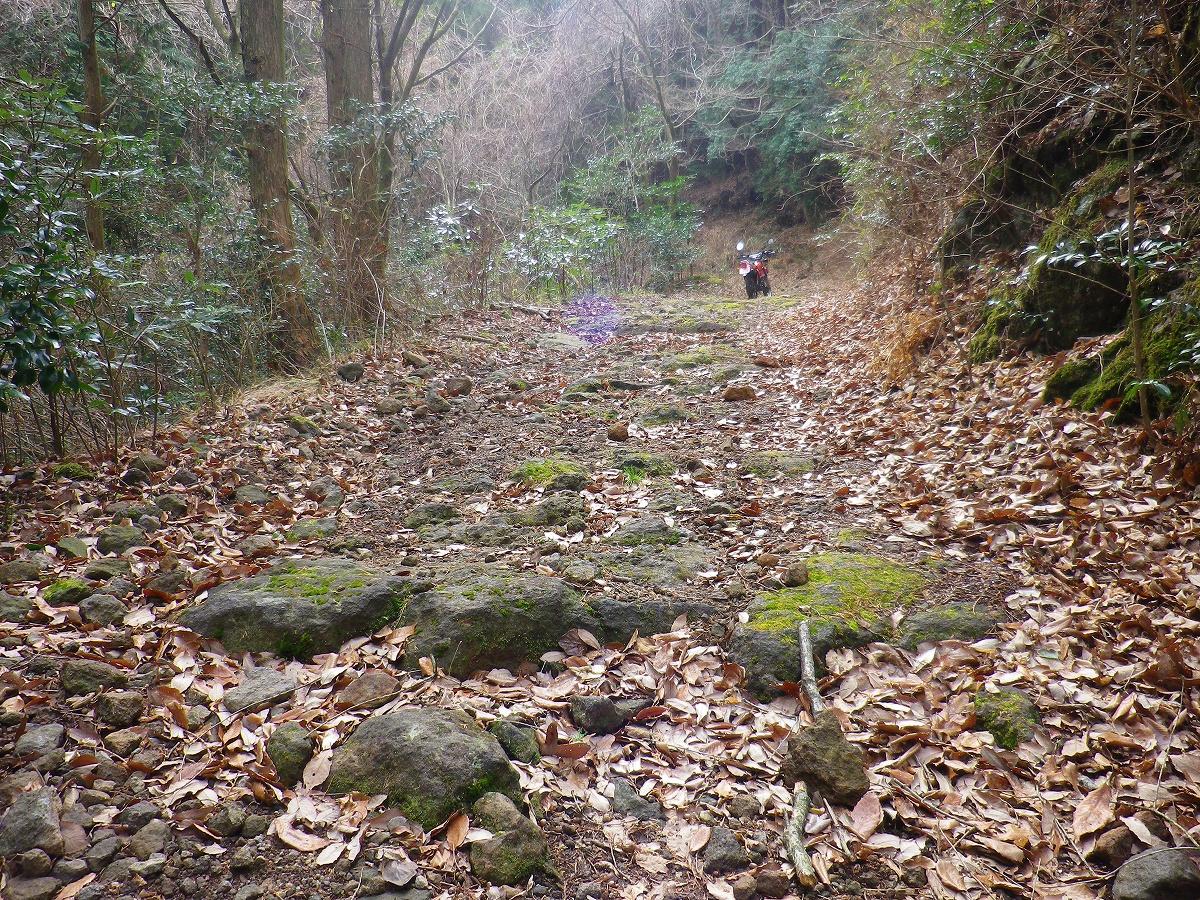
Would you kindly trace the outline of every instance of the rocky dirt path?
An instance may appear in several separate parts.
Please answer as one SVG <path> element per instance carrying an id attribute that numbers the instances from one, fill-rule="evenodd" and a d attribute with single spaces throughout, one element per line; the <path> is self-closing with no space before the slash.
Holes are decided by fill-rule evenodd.
<path id="1" fill-rule="evenodd" d="M 1164 815 L 1142 819 L 1122 759 L 1149 742 L 1184 760 L 1156 778 L 1159 811 L 1194 795 L 1194 736 L 1176 723 L 1169 688 L 1137 673 L 1117 713 L 1154 709 L 1120 740 L 1085 710 L 1106 667 L 1064 642 L 1066 633 L 1093 634 L 1051 593 L 1062 576 L 1037 552 L 1078 527 L 1076 499 L 1060 506 L 1037 461 L 1047 439 L 1044 416 L 1006 457 L 988 423 L 1032 392 L 1037 371 L 1011 370 L 956 397 L 940 386 L 887 394 L 871 374 L 869 298 L 833 282 L 796 297 L 748 303 L 718 296 L 580 298 L 561 310 L 494 313 L 455 320 L 398 354 L 354 360 L 329 375 L 263 388 L 211 421 L 201 416 L 116 467 L 35 469 L 4 476 L 9 537 L 0 571 L 0 740 L 6 897 L 29 900 L 63 897 L 349 897 L 353 896 L 778 897 L 796 890 L 780 848 L 796 768 L 827 797 L 807 823 L 822 896 L 1090 896 L 1117 859 L 1094 851 L 1122 815 L 1129 850 L 1173 838 Z M 787 736 L 812 720 L 797 692 L 796 625 L 810 621 L 835 717 L 854 745 L 798 748 Z M 1107 746 L 1104 766 L 1085 765 L 1063 735 Z"/>

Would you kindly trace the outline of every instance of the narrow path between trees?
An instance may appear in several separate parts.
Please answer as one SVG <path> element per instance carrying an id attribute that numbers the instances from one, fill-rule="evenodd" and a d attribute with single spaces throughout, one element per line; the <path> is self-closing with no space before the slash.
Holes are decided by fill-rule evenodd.
<path id="1" fill-rule="evenodd" d="M 457 319 L 396 355 L 359 359 L 333 373 L 261 388 L 221 416 L 199 416 L 115 469 L 48 468 L 6 475 L 0 674 L 2 765 L 0 839 L 11 897 L 407 897 L 485 895 L 487 882 L 526 881 L 542 837 L 478 798 L 481 786 L 536 810 L 552 869 L 533 873 L 534 897 L 780 897 L 792 890 L 780 843 L 798 756 L 789 734 L 812 721 L 798 690 L 797 623 L 810 622 L 825 671 L 821 691 L 865 766 L 825 746 L 824 799 L 808 818 L 809 845 L 826 897 L 1002 896 L 1091 898 L 1135 848 L 1179 841 L 1200 796 L 1200 765 L 1185 674 L 1196 665 L 1196 501 L 1181 496 L 1132 434 L 1037 401 L 1043 370 L 1026 362 L 972 373 L 949 355 L 934 360 L 940 373 L 889 390 L 877 372 L 877 291 L 833 279 L 803 282 L 804 296 L 759 299 L 693 295 L 576 299 L 560 311 L 510 310 Z M 451 718 L 406 718 L 411 707 L 465 711 L 472 722 Z"/>

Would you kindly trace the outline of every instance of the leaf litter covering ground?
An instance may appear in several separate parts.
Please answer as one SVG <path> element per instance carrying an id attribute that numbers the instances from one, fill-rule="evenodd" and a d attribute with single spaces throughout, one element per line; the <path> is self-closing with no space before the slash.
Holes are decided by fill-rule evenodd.
<path id="1" fill-rule="evenodd" d="M 684 400 L 697 419 L 635 432 L 637 449 L 687 449 L 700 461 L 673 478 L 696 501 L 679 515 L 703 527 L 702 500 L 727 499 L 736 510 L 704 532 L 723 552 L 690 589 L 707 596 L 744 576 L 740 565 L 789 534 L 807 551 L 829 547 L 835 527 L 855 525 L 882 535 L 882 549 L 903 558 L 932 550 L 965 568 L 997 561 L 1021 577 L 999 636 L 967 645 L 951 641 L 916 655 L 883 646 L 833 653 L 823 689 L 851 737 L 868 749 L 874 790 L 854 809 L 818 809 L 807 825 L 817 870 L 838 880 L 850 859 L 898 873 L 920 867 L 934 896 L 1091 897 L 1102 888 L 1102 875 L 1081 861 L 1100 830 L 1119 819 L 1154 843 L 1132 813 L 1155 809 L 1180 841 L 1194 827 L 1200 765 L 1191 713 L 1196 649 L 1195 502 L 1180 494 L 1131 433 L 1036 401 L 1046 369 L 1023 361 L 965 375 L 953 354 L 931 361 L 926 378 L 883 392 L 870 367 L 879 290 L 818 284 L 794 310 L 757 306 L 735 339 L 760 362 L 740 375 L 762 398 L 752 405 L 723 405 L 711 394 Z M 736 795 L 752 796 L 764 814 L 733 824 L 751 851 L 776 860 L 789 787 L 777 779 L 781 741 L 806 715 L 789 696 L 763 707 L 740 694 L 737 670 L 713 643 L 720 633 L 677 623 L 676 630 L 620 649 L 600 648 L 587 633 L 568 637 L 561 674 L 496 672 L 463 683 L 426 669 L 405 674 L 390 708 L 417 703 L 467 707 L 484 723 L 500 715 L 537 725 L 553 755 L 520 770 L 524 789 L 541 805 L 568 896 L 584 880 L 607 881 L 609 896 L 733 896 L 729 880 L 703 875 L 699 855 Z M 457 415 L 394 429 L 374 413 L 370 392 L 402 377 L 400 360 L 375 360 L 376 386 L 315 383 L 246 404 L 252 414 L 174 434 L 162 454 L 191 462 L 198 445 L 212 447 L 190 515 L 153 533 L 153 546 L 133 551 L 140 580 L 184 565 L 194 593 L 261 567 L 234 548 L 248 532 L 281 533 L 294 519 L 319 513 L 309 487 L 318 476 L 333 477 L 351 498 L 342 512 L 350 530 L 388 536 L 371 551 L 374 563 L 414 551 L 446 555 L 397 525 L 415 489 L 428 490 L 436 473 L 489 460 L 497 473 L 512 469 L 515 451 L 579 451 L 586 416 L 566 411 L 561 428 L 538 437 L 514 408 L 556 399 L 575 367 L 723 343 L 705 333 L 633 331 L 570 359 L 531 358 L 528 341 L 438 339 L 446 363 L 473 376 L 534 370 L 539 387 L 519 398 L 490 395 Z M 154 740 L 128 764 L 214 857 L 226 850 L 204 822 L 217 800 L 248 795 L 275 806 L 274 835 L 335 873 L 357 858 L 378 861 L 396 884 L 411 880 L 414 863 L 443 893 L 482 889 L 468 877 L 462 847 L 484 835 L 461 815 L 428 835 L 389 816 L 379 798 L 330 798 L 321 792 L 332 749 L 369 712 L 338 707 L 338 690 L 363 668 L 397 661 L 408 633 L 392 628 L 307 664 L 286 664 L 303 684 L 284 712 L 233 715 L 218 703 L 248 661 L 219 656 L 167 620 L 190 596 L 132 609 L 122 631 L 82 629 L 75 608 L 51 608 L 38 595 L 36 623 L 15 629 L 29 655 L 100 657 L 142 675 L 156 672 Z M 73 792 L 86 785 L 101 744 L 85 703 L 63 704 L 47 679 L 16 663 L 4 672 L 4 710 L 70 723 Z M 8 482 L 19 503 L 14 539 L 29 544 L 99 530 L 96 503 L 80 502 L 80 488 L 45 479 Z M 983 685 L 1020 687 L 1035 698 L 1044 718 L 1035 740 L 1008 752 L 973 727 L 972 695 Z M 578 738 L 566 710 L 568 697 L 581 692 L 651 697 L 656 705 L 615 736 Z M 652 491 L 606 469 L 590 485 L 587 541 L 644 510 Z M 295 793 L 277 785 L 263 746 L 272 729 L 290 720 L 316 729 L 320 746 Z M 816 474 L 758 480 L 737 469 L 739 453 L 749 449 L 799 449 L 828 460 Z M 637 823 L 612 814 L 613 778 L 628 776 L 667 809 L 666 824 Z M 302 412 L 329 423 L 317 441 L 289 438 L 263 406 Z M 231 502 L 233 484 L 262 481 L 279 497 L 262 507 Z M 540 321 L 458 323 L 531 339 Z M 184 705 L 204 697 L 217 717 L 192 728 Z M 503 485 L 479 497 L 480 513 L 523 492 Z M 500 550 L 488 554 L 534 569 L 542 553 Z M 381 481 L 381 460 L 397 449 L 409 454 Z M 316 545 L 284 545 L 285 552 L 318 553 Z M 691 308 L 693 300 L 677 297 L 666 312 Z M 470 433 L 492 406 L 489 430 Z M 877 895 L 903 896 L 895 881 Z"/>

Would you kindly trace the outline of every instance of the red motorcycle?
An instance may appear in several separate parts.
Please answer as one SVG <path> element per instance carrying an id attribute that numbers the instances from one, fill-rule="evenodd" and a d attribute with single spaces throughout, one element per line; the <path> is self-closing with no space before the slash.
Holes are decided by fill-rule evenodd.
<path id="1" fill-rule="evenodd" d="M 750 299 L 754 299 L 760 294 L 767 297 L 770 293 L 770 285 L 767 260 L 775 256 L 774 239 L 770 239 L 763 249 L 755 253 L 746 253 L 744 241 L 737 244 L 737 252 L 738 270 L 745 282 L 747 295 Z"/>

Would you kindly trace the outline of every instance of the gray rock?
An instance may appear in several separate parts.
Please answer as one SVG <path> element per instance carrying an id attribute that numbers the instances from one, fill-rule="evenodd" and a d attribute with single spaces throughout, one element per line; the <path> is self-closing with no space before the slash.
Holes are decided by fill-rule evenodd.
<path id="1" fill-rule="evenodd" d="M 8 881 L 5 888 L 4 900 L 52 900 L 59 890 L 61 886 L 57 879 L 50 877 L 39 877 L 35 878 L 13 878 Z"/>
<path id="2" fill-rule="evenodd" d="M 93 594 L 80 602 L 79 607 L 80 616 L 83 622 L 102 626 L 109 626 L 121 623 L 128 610 L 124 603 L 116 597 L 107 593 Z"/>
<path id="3" fill-rule="evenodd" d="M 29 581 L 36 581 L 46 566 L 45 558 L 38 555 L 8 561 L 0 565 L 0 584 L 10 584 Z"/>
<path id="4" fill-rule="evenodd" d="M 452 504 L 433 502 L 419 505 L 413 509 L 405 519 L 406 527 L 416 529 L 430 525 L 443 523 L 460 519 L 460 513 Z"/>
<path id="5" fill-rule="evenodd" d="M 46 787 L 36 790 L 18 794 L 0 818 L 0 856 L 7 857 L 39 848 L 53 858 L 62 854 L 64 843 L 59 817 L 59 803 L 53 788 Z"/>
<path id="6" fill-rule="evenodd" d="M 495 791 L 520 800 L 519 777 L 497 740 L 461 711 L 427 708 L 412 708 L 366 720 L 334 753 L 327 789 L 332 795 L 356 791 L 369 794 L 386 794 L 389 802 L 410 819 L 428 829 L 437 826 L 455 812 L 464 810 L 485 794 Z"/>
<path id="7" fill-rule="evenodd" d="M 562 354 L 575 354 L 587 348 L 588 343 L 576 335 L 568 333 L 550 333 L 542 336 L 537 342 L 537 349 Z"/>
<path id="8" fill-rule="evenodd" d="M 247 818 L 247 814 L 240 804 L 231 801 L 220 804 L 206 822 L 207 827 L 215 833 L 223 837 L 229 837 L 239 833 Z"/>
<path id="9" fill-rule="evenodd" d="M 408 366 L 416 368 L 425 368 L 430 366 L 430 362 L 426 356 L 414 350 L 404 350 L 401 355 L 402 361 Z"/>
<path id="10" fill-rule="evenodd" d="M 912 651 L 922 644 L 950 640 L 975 641 L 985 636 L 996 626 L 997 620 L 984 606 L 961 603 L 953 603 L 916 612 L 905 619 L 900 628 L 900 646 Z"/>
<path id="11" fill-rule="evenodd" d="M 53 876 L 61 883 L 69 883 L 81 878 L 89 872 L 88 863 L 83 859 L 61 859 L 54 864 L 52 871 Z"/>
<path id="12" fill-rule="evenodd" d="M 341 506 L 345 499 L 345 492 L 337 481 L 329 477 L 323 477 L 315 480 L 310 484 L 306 493 L 310 498 L 318 500 L 319 508 L 327 510 L 334 510 Z"/>
<path id="13" fill-rule="evenodd" d="M 17 623 L 23 622 L 32 608 L 32 601 L 24 597 L 14 596 L 0 590 L 0 622 Z"/>
<path id="14" fill-rule="evenodd" d="M 46 875 L 51 872 L 53 865 L 51 858 L 44 850 L 34 849 L 17 855 L 15 861 L 17 870 L 26 877 L 37 877 Z"/>
<path id="15" fill-rule="evenodd" d="M 126 728 L 138 723 L 145 711 L 146 704 L 144 696 L 140 692 L 132 691 L 115 691 L 102 694 L 96 701 L 96 715 L 99 720 L 117 728 Z"/>
<path id="16" fill-rule="evenodd" d="M 145 736 L 145 730 L 139 727 L 132 727 L 112 732 L 104 737 L 104 745 L 121 757 L 127 757 L 134 753 L 143 743 Z"/>
<path id="17" fill-rule="evenodd" d="M 1024 692 L 1014 688 L 1004 687 L 994 691 L 979 690 L 974 699 L 976 725 L 992 734 L 997 744 L 1005 749 L 1013 749 L 1032 736 L 1040 717 L 1037 707 Z"/>
<path id="18" fill-rule="evenodd" d="M 118 576 L 111 579 L 105 586 L 105 590 L 110 594 L 119 598 L 124 598 L 133 594 L 136 589 L 135 585 L 123 577 Z"/>
<path id="19" fill-rule="evenodd" d="M 144 860 L 131 863 L 130 870 L 132 874 L 147 880 L 155 879 L 161 875 L 165 867 L 167 860 L 165 854 L 157 853 Z"/>
<path id="20" fill-rule="evenodd" d="M 225 692 L 223 703 L 230 712 L 256 712 L 287 700 L 296 689 L 296 682 L 294 678 L 284 673 L 268 667 L 257 667 L 244 672 L 242 680 L 236 687 Z"/>
<path id="21" fill-rule="evenodd" d="M 733 871 L 747 866 L 750 861 L 749 855 L 733 831 L 725 826 L 717 826 L 712 829 L 709 840 L 703 851 L 703 864 L 705 872 L 717 874 Z"/>
<path id="22" fill-rule="evenodd" d="M 1113 882 L 1112 893 L 1113 900 L 1177 900 L 1200 897 L 1200 869 L 1197 865 L 1197 854 L 1184 849 L 1150 850 L 1132 858 L 1119 870 Z"/>
<path id="23" fill-rule="evenodd" d="M 502 720 L 496 720 L 489 725 L 488 731 L 494 735 L 510 759 L 530 764 L 536 764 L 541 758 L 536 728 Z"/>
<path id="24" fill-rule="evenodd" d="M 180 468 L 171 476 L 170 480 L 172 483 L 187 487 L 193 486 L 199 482 L 199 478 L 193 470 L 186 468 Z"/>
<path id="25" fill-rule="evenodd" d="M 263 891 L 261 887 L 256 884 L 249 884 L 241 887 L 234 895 L 233 900 L 259 900 L 263 895 Z"/>
<path id="26" fill-rule="evenodd" d="M 146 533 L 135 526 L 112 525 L 101 530 L 98 534 L 96 548 L 99 553 L 119 555 L 134 547 L 146 545 Z"/>
<path id="27" fill-rule="evenodd" d="M 76 606 L 93 593 L 94 589 L 88 582 L 78 578 L 61 578 L 43 590 L 43 598 L 49 605 L 57 607 L 70 606 Z"/>
<path id="28" fill-rule="evenodd" d="M 451 397 L 455 397 L 469 395 L 475 385 L 470 378 L 465 376 L 453 376 L 445 380 L 444 389 L 446 396 Z"/>
<path id="29" fill-rule="evenodd" d="M 545 839 L 537 825 L 519 811 L 511 799 L 503 794 L 493 792 L 483 795 L 472 807 L 472 820 L 493 833 L 493 837 L 471 844 L 469 856 L 473 875 L 491 884 L 518 885 L 525 883 L 533 875 L 548 868 Z"/>
<path id="30" fill-rule="evenodd" d="M 318 540 L 332 536 L 337 532 L 338 526 L 336 518 L 330 517 L 299 520 L 288 529 L 286 536 L 288 540 L 295 541 Z"/>
<path id="31" fill-rule="evenodd" d="M 255 534 L 247 537 L 237 544 L 236 548 L 246 557 L 252 558 L 272 554 L 276 548 L 276 543 L 272 538 L 266 535 Z"/>
<path id="32" fill-rule="evenodd" d="M 591 734 L 611 734 L 622 728 L 626 721 L 626 717 L 610 697 L 575 696 L 570 699 L 571 719 L 584 731 Z"/>
<path id="33" fill-rule="evenodd" d="M 98 581 L 107 581 L 113 578 L 124 576 L 130 573 L 131 567 L 128 560 L 116 558 L 92 560 L 84 569 L 83 573 L 84 577 Z"/>
<path id="34" fill-rule="evenodd" d="M 616 813 L 645 821 L 664 819 L 664 811 L 658 802 L 640 795 L 633 784 L 626 779 L 618 778 L 613 780 L 614 787 L 613 808 Z"/>
<path id="35" fill-rule="evenodd" d="M 159 510 L 169 518 L 173 519 L 185 516 L 189 513 L 189 507 L 187 501 L 183 496 L 176 494 L 167 494 L 158 498 L 154 501 Z"/>
<path id="36" fill-rule="evenodd" d="M 141 860 L 147 860 L 154 854 L 162 853 L 172 835 L 168 824 L 160 819 L 153 819 L 142 827 L 131 837 L 126 849 L 132 855 Z"/>
<path id="37" fill-rule="evenodd" d="M 527 509 L 509 513 L 508 520 L 516 525 L 540 527 L 560 525 L 575 517 L 584 517 L 586 513 L 582 498 L 564 493 L 550 495 L 551 496 Z"/>
<path id="38" fill-rule="evenodd" d="M 377 708 L 393 698 L 400 684 L 399 680 L 390 674 L 380 669 L 369 669 L 357 677 L 338 694 L 338 705 L 346 708 L 367 709 Z"/>
<path id="39" fill-rule="evenodd" d="M 259 814 L 249 814 L 246 818 L 242 826 L 241 835 L 247 838 L 253 838 L 258 837 L 266 833 L 269 829 L 272 819 L 270 816 Z"/>
<path id="40" fill-rule="evenodd" d="M 82 539 L 72 536 L 66 536 L 58 540 L 57 546 L 64 556 L 68 558 L 79 559 L 86 559 L 88 551 L 88 546 Z"/>
<path id="41" fill-rule="evenodd" d="M 829 801 L 837 805 L 852 806 L 871 788 L 866 774 L 865 759 L 862 749 L 848 741 L 843 734 L 836 715 L 831 710 L 825 710 L 815 717 L 813 725 L 798 729 L 789 739 L 785 758 L 780 770 L 784 783 L 791 784 L 799 780 L 805 780 Z"/>
<path id="42" fill-rule="evenodd" d="M 116 857 L 121 848 L 120 841 L 115 837 L 108 837 L 100 840 L 93 844 L 87 851 L 85 855 L 85 860 L 90 870 L 98 873 L 108 866 Z"/>
<path id="43" fill-rule="evenodd" d="M 279 777 L 280 782 L 286 786 L 293 786 L 299 781 L 305 767 L 313 755 L 313 741 L 308 731 L 297 723 L 288 722 L 274 730 L 267 742 L 266 749 Z"/>
<path id="44" fill-rule="evenodd" d="M 136 831 L 161 815 L 159 808 L 153 803 L 149 801 L 140 801 L 123 810 L 116 816 L 115 821 L 119 824 Z"/>
<path id="45" fill-rule="evenodd" d="M 180 616 L 181 624 L 206 636 L 219 639 L 231 653 L 273 651 L 281 655 L 307 659 L 313 655 L 337 650 L 346 640 L 371 633 L 382 624 L 394 619 L 412 588 L 409 580 L 381 575 L 351 561 L 335 558 L 299 561 L 287 560 L 256 576 L 225 583 L 210 591 L 209 597 Z"/>
<path id="46" fill-rule="evenodd" d="M 145 586 L 146 595 L 150 597 L 163 598 L 177 598 L 185 592 L 190 593 L 190 582 L 186 568 L 178 567 L 168 571 L 160 573 Z"/>
<path id="47" fill-rule="evenodd" d="M 522 662 L 536 660 L 544 653 L 556 648 L 561 635 L 575 626 L 595 630 L 596 622 L 575 591 L 556 578 L 512 572 L 496 567 L 485 570 L 455 572 L 454 580 L 411 598 L 399 621 L 415 627 L 416 633 L 407 646 L 406 664 L 415 669 L 421 656 L 429 656 L 453 675 L 464 676 L 478 670 L 514 668 Z"/>
<path id="48" fill-rule="evenodd" d="M 56 723 L 31 727 L 17 739 L 14 749 L 15 754 L 22 757 L 29 756 L 35 757 L 43 755 L 62 746 L 65 735 L 65 727 Z"/>
<path id="49" fill-rule="evenodd" d="M 336 371 L 339 378 L 344 381 L 350 383 L 358 382 L 362 378 L 365 373 L 365 368 L 361 363 L 355 362 L 349 362 L 338 366 Z"/>
<path id="50" fill-rule="evenodd" d="M 619 527 L 609 540 L 613 543 L 624 546 L 668 546 L 680 544 L 687 538 L 686 533 L 670 526 L 658 516 L 643 516 L 634 519 Z"/>
<path id="51" fill-rule="evenodd" d="M 128 676 L 124 671 L 104 662 L 87 659 L 71 659 L 64 663 L 60 672 L 60 682 L 64 692 L 70 695 L 82 695 L 89 694 L 104 688 L 124 687 L 128 681 Z"/>
<path id="52" fill-rule="evenodd" d="M 259 506 L 265 506 L 273 500 L 274 496 L 259 485 L 251 484 L 239 486 L 234 493 L 234 499 L 236 503 L 248 504 Z"/>
<path id="53" fill-rule="evenodd" d="M 155 473 L 163 471 L 167 468 L 167 464 L 160 457 L 153 453 L 148 451 L 135 454 L 130 458 L 126 468 L 147 473 Z"/>

